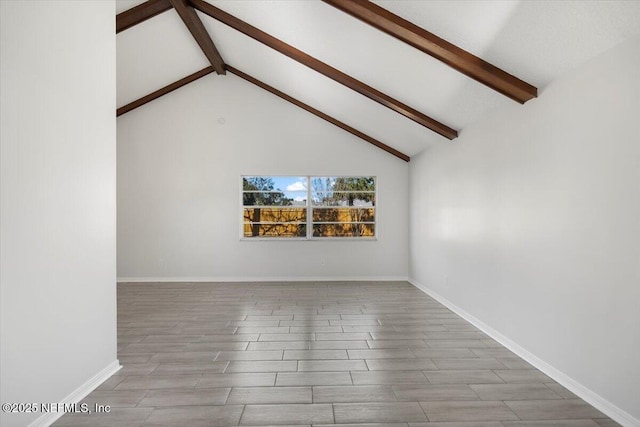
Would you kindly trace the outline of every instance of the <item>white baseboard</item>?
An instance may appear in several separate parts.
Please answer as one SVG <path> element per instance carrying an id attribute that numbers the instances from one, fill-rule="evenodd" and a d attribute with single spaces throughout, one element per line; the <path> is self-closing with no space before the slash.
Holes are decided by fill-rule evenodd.
<path id="1" fill-rule="evenodd" d="M 420 283 L 411 277 L 408 281 L 417 288 L 436 300 L 469 322 L 495 340 L 579 397 L 624 427 L 640 427 L 640 420 L 615 405 L 567 375 L 536 356 L 513 341 L 434 291 L 427 286 Z"/>
<path id="2" fill-rule="evenodd" d="M 117 359 L 101 371 L 59 402 L 55 403 L 66 404 L 73 404 L 78 403 L 105 381 L 122 368 Z M 64 412 L 51 412 L 42 415 L 29 425 L 29 427 L 47 427 L 51 425 L 65 414 Z"/>
<path id="3" fill-rule="evenodd" d="M 117 277 L 117 283 L 136 283 L 147 282 L 164 283 L 169 282 L 173 283 L 178 282 L 212 282 L 216 283 L 223 282 L 316 282 L 339 281 L 408 281 L 408 276 L 291 276 L 269 277 L 260 276 L 252 277 L 240 277 L 234 276 L 228 277 L 215 276 L 211 277 Z"/>

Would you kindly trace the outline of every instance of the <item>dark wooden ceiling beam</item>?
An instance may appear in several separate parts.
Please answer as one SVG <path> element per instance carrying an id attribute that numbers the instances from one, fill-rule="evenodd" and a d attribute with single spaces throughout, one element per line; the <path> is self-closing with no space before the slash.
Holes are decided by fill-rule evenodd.
<path id="1" fill-rule="evenodd" d="M 149 0 L 144 3 L 120 13 L 116 15 L 116 33 L 118 33 L 166 11 L 172 8 L 171 2 L 168 0 Z"/>
<path id="2" fill-rule="evenodd" d="M 214 72 L 213 66 L 210 66 L 166 86 L 143 97 L 117 109 L 116 115 L 119 116 L 148 103 L 185 85 Z"/>
<path id="3" fill-rule="evenodd" d="M 441 61 L 460 72 L 518 102 L 523 103 L 537 96 L 537 88 L 445 40 L 367 0 L 322 0 L 325 2 L 382 31 L 408 44 Z"/>
<path id="4" fill-rule="evenodd" d="M 330 123 L 344 130 L 393 155 L 407 162 L 410 162 L 410 157 L 403 153 L 375 139 L 340 121 L 316 109 L 257 79 L 227 64 L 226 67 L 229 72 L 293 104 Z"/>
<path id="5" fill-rule="evenodd" d="M 397 100 L 309 55 L 255 27 L 212 5 L 202 0 L 189 0 L 196 9 L 279 52 L 300 63 L 332 79 L 412 120 L 449 139 L 457 138 L 457 131 Z"/>
<path id="6" fill-rule="evenodd" d="M 225 65 L 223 60 L 214 43 L 196 12 L 192 6 L 188 5 L 186 0 L 169 0 L 171 4 L 185 24 L 207 58 L 215 70 L 217 74 L 225 74 Z"/>

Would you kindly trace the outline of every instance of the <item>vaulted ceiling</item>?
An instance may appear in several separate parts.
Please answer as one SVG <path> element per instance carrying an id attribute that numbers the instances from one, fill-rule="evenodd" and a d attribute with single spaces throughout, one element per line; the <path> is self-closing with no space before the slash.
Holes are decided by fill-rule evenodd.
<path id="1" fill-rule="evenodd" d="M 291 0 L 267 1 L 195 0 L 145 1 L 117 0 L 119 30 L 117 37 L 119 115 L 156 96 L 145 97 L 165 87 L 158 95 L 196 78 L 227 79 L 242 78 L 258 90 L 268 90 L 404 160 L 433 144 L 448 143 L 468 126 L 496 109 L 520 107 L 538 92 L 544 97 L 544 88 L 556 78 L 628 38 L 640 34 L 640 1 L 598 2 L 570 1 L 411 1 Z M 138 22 L 140 15 L 131 12 L 151 13 L 154 4 L 161 13 L 129 27 L 127 21 Z"/>

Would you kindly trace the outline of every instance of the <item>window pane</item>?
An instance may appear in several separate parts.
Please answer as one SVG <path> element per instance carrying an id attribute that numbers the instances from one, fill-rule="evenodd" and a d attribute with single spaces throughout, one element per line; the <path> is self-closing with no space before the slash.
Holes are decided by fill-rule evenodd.
<path id="1" fill-rule="evenodd" d="M 243 232 L 244 237 L 306 237 L 306 224 L 268 224 L 244 223 Z"/>
<path id="2" fill-rule="evenodd" d="M 291 201 L 291 205 L 296 206 L 307 206 L 307 197 L 308 193 L 305 191 L 288 191 L 283 194 L 285 194 L 285 198 L 289 199 Z"/>
<path id="3" fill-rule="evenodd" d="M 307 191 L 307 177 L 286 176 L 243 176 L 243 190 L 268 191 Z"/>
<path id="4" fill-rule="evenodd" d="M 247 176 L 242 177 L 243 191 L 243 206 L 306 206 L 308 181 L 307 177 L 283 176 Z"/>
<path id="5" fill-rule="evenodd" d="M 338 191 L 342 192 L 359 191 L 368 191 L 372 192 L 375 191 L 375 177 L 367 176 L 369 177 L 311 177 L 311 189 L 315 192 L 327 192 Z"/>
<path id="6" fill-rule="evenodd" d="M 306 208 L 245 208 L 243 214 L 244 222 L 258 223 L 259 222 L 275 222 L 279 223 L 292 222 L 306 222 L 307 212 Z"/>
<path id="7" fill-rule="evenodd" d="M 274 191 L 266 192 L 256 192 L 252 191 L 248 192 L 244 191 L 243 194 L 243 206 L 306 206 L 307 192 L 286 192 L 288 193 Z"/>
<path id="8" fill-rule="evenodd" d="M 358 224 L 313 224 L 313 236 L 316 237 L 375 237 L 375 224 L 364 224 L 360 223 Z"/>
<path id="9" fill-rule="evenodd" d="M 375 206 L 375 193 L 373 192 L 356 193 L 334 192 L 312 192 L 312 202 L 313 206 L 343 206 L 366 207 L 371 207 Z"/>
<path id="10" fill-rule="evenodd" d="M 311 177 L 311 190 L 314 192 L 329 192 L 333 191 L 333 189 L 335 182 L 336 177 Z"/>
<path id="11" fill-rule="evenodd" d="M 313 221 L 318 222 L 375 222 L 375 209 L 336 208 L 315 208 L 313 211 Z"/>

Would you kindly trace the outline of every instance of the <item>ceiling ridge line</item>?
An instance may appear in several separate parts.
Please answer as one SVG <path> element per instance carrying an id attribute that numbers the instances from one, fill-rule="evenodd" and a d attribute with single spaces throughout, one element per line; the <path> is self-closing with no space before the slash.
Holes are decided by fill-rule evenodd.
<path id="1" fill-rule="evenodd" d="M 296 48 L 220 9 L 203 0 L 189 0 L 190 4 L 203 13 L 294 60 L 335 81 L 386 107 L 435 132 L 450 140 L 458 137 L 458 132 L 454 129 L 372 87 Z"/>

